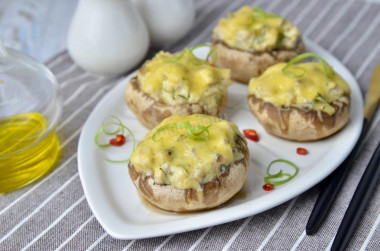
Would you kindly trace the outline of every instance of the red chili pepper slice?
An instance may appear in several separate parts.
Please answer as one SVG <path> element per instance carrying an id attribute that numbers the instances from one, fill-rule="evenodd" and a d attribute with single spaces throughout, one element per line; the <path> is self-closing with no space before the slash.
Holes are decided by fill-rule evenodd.
<path id="1" fill-rule="evenodd" d="M 110 142 L 109 143 L 114 146 L 122 146 L 126 141 L 126 140 L 125 136 L 121 134 L 118 134 L 114 137 L 116 138 L 110 139 Z"/>
<path id="2" fill-rule="evenodd" d="M 245 129 L 244 131 L 243 129 L 244 136 L 249 139 L 254 141 L 257 142 L 259 141 L 259 138 L 257 133 L 256 130 L 250 129 Z"/>
<path id="3" fill-rule="evenodd" d="M 269 183 L 267 183 L 262 186 L 263 190 L 268 191 L 272 191 L 274 189 L 274 185 Z"/>
<path id="4" fill-rule="evenodd" d="M 301 155 L 305 155 L 308 154 L 308 150 L 304 148 L 299 147 L 298 149 L 297 147 L 297 154 Z"/>

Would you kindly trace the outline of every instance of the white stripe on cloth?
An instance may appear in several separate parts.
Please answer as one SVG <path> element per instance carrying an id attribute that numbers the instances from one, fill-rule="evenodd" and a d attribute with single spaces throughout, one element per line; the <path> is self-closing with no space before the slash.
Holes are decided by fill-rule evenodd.
<path id="1" fill-rule="evenodd" d="M 334 237 L 330 242 L 328 246 L 326 247 L 325 251 L 330 251 L 334 240 L 336 238 Z"/>
<path id="2" fill-rule="evenodd" d="M 297 240 L 291 249 L 291 251 L 293 251 L 297 250 L 298 247 L 306 235 L 306 231 L 305 230 Z"/>
<path id="3" fill-rule="evenodd" d="M 274 8 L 280 3 L 282 2 L 277 0 L 276 1 L 272 1 L 270 4 L 270 5 L 266 6 L 268 7 L 264 9 L 266 10 L 264 11 L 269 12 L 273 11 Z"/>
<path id="4" fill-rule="evenodd" d="M 370 231 L 368 235 L 364 241 L 360 249 L 362 251 L 366 250 L 367 247 L 370 241 L 371 240 L 374 233 L 379 225 L 380 221 L 380 215 L 379 213 L 373 225 L 372 226 Z M 326 251 L 332 250 L 331 249 L 331 248 L 335 239 L 336 235 L 332 238 L 332 239 L 329 244 L 325 250 Z"/>
<path id="5" fill-rule="evenodd" d="M 379 225 L 380 221 L 380 215 L 379 213 L 373 225 L 372 226 L 368 235 L 360 249 L 362 251 L 367 250 L 367 247 L 374 234 L 376 230 Z"/>
<path id="6" fill-rule="evenodd" d="M 294 19 L 293 24 L 297 26 L 302 19 L 313 9 L 318 2 L 317 0 L 310 0 L 307 5 L 304 9 L 304 10 L 300 12 L 296 18 Z"/>
<path id="7" fill-rule="evenodd" d="M 331 20 L 323 30 L 316 38 L 314 41 L 318 43 L 319 43 L 334 26 L 352 5 L 353 5 L 354 1 L 355 0 L 350 0 L 348 4 L 344 4 L 342 8 L 340 8 L 338 13 L 334 15 L 333 19 Z"/>
<path id="8" fill-rule="evenodd" d="M 261 5 L 263 1 L 266 1 L 264 0 L 258 0 L 252 4 L 256 5 L 255 6 Z"/>
<path id="9" fill-rule="evenodd" d="M 65 53 L 60 56 L 54 59 L 54 60 L 47 63 L 46 66 L 51 69 L 52 68 L 53 68 L 64 61 L 68 58 L 69 58 L 69 54 L 67 53 Z"/>
<path id="10" fill-rule="evenodd" d="M 380 15 L 377 15 L 375 19 L 368 28 L 365 32 L 360 38 L 354 45 L 354 46 L 350 48 L 348 52 L 342 60 L 342 63 L 347 63 L 347 62 L 352 56 L 360 47 L 367 39 L 368 41 L 369 36 L 373 33 L 374 29 L 379 27 L 380 17 Z"/>
<path id="11" fill-rule="evenodd" d="M 41 181 L 37 183 L 29 190 L 14 201 L 0 212 L 0 215 L 7 211 L 9 209 L 36 189 L 41 185 L 47 181 L 51 178 L 62 169 L 69 163 L 77 156 L 77 152 L 70 157 L 62 164 L 56 168 L 49 174 L 45 177 Z"/>
<path id="12" fill-rule="evenodd" d="M 294 205 L 297 198 L 296 198 L 294 199 L 293 199 L 280 218 L 270 232 L 258 248 L 257 251 L 262 250 L 272 237 L 281 225 L 284 220 L 287 216 Z"/>
<path id="13" fill-rule="evenodd" d="M 294 8 L 295 7 L 299 4 L 299 1 L 297 0 L 293 0 L 283 11 L 282 10 L 280 15 L 283 17 L 286 17 Z"/>
<path id="14" fill-rule="evenodd" d="M 71 73 L 77 69 L 79 69 L 76 64 L 73 64 L 71 65 L 67 68 L 60 72 L 55 74 L 55 76 L 58 80 L 59 79 Z"/>
<path id="15" fill-rule="evenodd" d="M 106 85 L 101 88 L 86 102 L 78 109 L 76 110 L 68 117 L 58 126 L 57 131 L 61 130 L 67 124 L 76 116 L 86 107 L 92 103 L 104 93 L 102 92 L 104 92 L 113 87 L 113 85 Z"/>
<path id="16" fill-rule="evenodd" d="M 63 103 L 64 107 L 65 106 L 77 98 L 77 96 L 79 96 L 82 92 L 84 90 L 87 88 L 88 84 L 84 84 L 82 85 L 78 88 L 76 89 L 74 93 L 67 98 Z"/>
<path id="17" fill-rule="evenodd" d="M 365 4 L 360 10 L 355 16 L 355 17 L 352 22 L 348 25 L 342 33 L 336 38 L 332 44 L 328 49 L 329 52 L 333 52 L 336 48 L 336 47 L 340 45 L 343 40 L 344 39 L 348 36 L 347 35 L 351 33 L 352 31 L 357 25 L 366 12 L 369 10 L 370 6 L 370 4 Z"/>
<path id="18" fill-rule="evenodd" d="M 210 228 L 207 228 L 204 232 L 193 244 L 188 250 L 189 251 L 193 251 L 205 237 L 210 231 L 211 231 L 212 227 L 208 227 Z"/>
<path id="19" fill-rule="evenodd" d="M 133 240 L 128 243 L 128 245 L 122 250 L 124 251 L 128 250 L 136 241 L 136 239 Z"/>
<path id="20" fill-rule="evenodd" d="M 91 250 L 99 244 L 108 234 L 106 232 L 98 238 L 90 247 L 86 249 L 86 251 L 90 251 Z"/>
<path id="21" fill-rule="evenodd" d="M 62 148 L 63 148 L 75 138 L 79 135 L 83 127 L 81 127 L 75 131 L 71 136 L 70 134 L 70 137 L 65 140 L 60 146 Z"/>
<path id="22" fill-rule="evenodd" d="M 222 250 L 225 251 L 227 251 L 239 235 L 241 233 L 251 220 L 252 220 L 253 216 L 251 216 L 247 218 L 239 228 L 234 234 L 223 248 Z"/>
<path id="23" fill-rule="evenodd" d="M 87 224 L 95 218 L 95 217 L 96 216 L 92 215 L 75 231 L 68 239 L 67 239 L 62 243 L 61 244 L 56 250 L 56 251 L 60 250 L 76 236 Z"/>
<path id="24" fill-rule="evenodd" d="M 87 72 L 84 72 L 79 75 L 69 79 L 61 82 L 60 87 L 62 89 L 64 89 L 68 84 L 73 83 L 77 81 L 81 80 L 87 77 L 91 76 L 91 74 Z"/>
<path id="25" fill-rule="evenodd" d="M 167 243 L 175 236 L 173 235 L 171 235 L 167 237 L 155 250 L 156 251 L 160 251 L 162 247 L 164 247 L 166 244 Z"/>
<path id="26" fill-rule="evenodd" d="M 31 241 L 21 250 L 24 251 L 28 249 L 30 247 L 37 241 L 45 234 L 56 225 L 70 212 L 78 205 L 82 202 L 84 201 L 85 197 L 84 195 L 75 202 L 67 209 L 54 221 L 45 229 Z"/>
<path id="27" fill-rule="evenodd" d="M 4 236 L 0 240 L 0 244 L 16 231 L 33 216 L 38 212 L 49 202 L 67 186 L 75 179 L 79 176 L 78 172 L 74 175 L 61 186 L 61 187 L 56 190 L 47 198 L 31 213 L 20 222 L 10 231 Z"/>
<path id="28" fill-rule="evenodd" d="M 64 106 L 71 102 L 84 90 L 91 84 L 93 84 L 100 83 L 103 79 L 104 78 L 100 78 L 94 81 L 93 80 L 82 83 L 80 87 L 76 89 L 74 93 L 72 94 L 63 102 Z"/>
<path id="29" fill-rule="evenodd" d="M 380 44 L 379 42 L 373 51 L 372 51 L 370 56 L 363 62 L 358 70 L 355 75 L 355 78 L 358 79 L 360 78 L 369 65 L 375 57 L 376 55 L 377 57 L 380 51 Z M 375 62 L 378 64 L 380 63 L 380 60 L 379 62 Z"/>
<path id="30" fill-rule="evenodd" d="M 304 38 L 305 37 L 309 37 L 309 36 L 313 31 L 316 27 L 316 26 L 320 24 L 322 20 L 327 14 L 331 8 L 337 1 L 338 0 L 330 0 L 327 5 L 319 12 L 317 16 L 313 21 L 303 33 Z"/>

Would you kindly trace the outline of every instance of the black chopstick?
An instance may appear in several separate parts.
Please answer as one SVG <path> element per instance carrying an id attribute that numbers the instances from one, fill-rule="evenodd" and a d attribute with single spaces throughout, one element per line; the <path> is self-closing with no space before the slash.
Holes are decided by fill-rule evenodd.
<path id="1" fill-rule="evenodd" d="M 371 197 L 372 193 L 375 188 L 380 177 L 380 143 L 379 143 L 359 183 L 351 201 L 343 219 L 337 233 L 332 246 L 331 250 L 345 250 L 345 248 L 348 244 L 354 231 L 357 224 L 368 202 Z"/>
<path id="2" fill-rule="evenodd" d="M 353 161 L 369 128 L 369 122 L 365 119 L 364 119 L 361 133 L 357 142 L 355 146 L 351 152 L 348 156 L 332 174 L 325 179 L 322 183 L 323 187 L 321 190 L 310 216 L 306 226 L 306 234 L 311 235 L 315 233 L 319 228 L 337 195 L 348 173 L 350 167 L 353 163 Z"/>

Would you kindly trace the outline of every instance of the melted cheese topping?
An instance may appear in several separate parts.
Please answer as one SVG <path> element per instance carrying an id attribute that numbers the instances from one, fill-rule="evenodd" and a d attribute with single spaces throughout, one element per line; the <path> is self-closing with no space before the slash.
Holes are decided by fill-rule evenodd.
<path id="1" fill-rule="evenodd" d="M 300 36 L 300 32 L 293 24 L 279 16 L 271 14 L 267 16 L 258 15 L 254 9 L 248 6 L 243 6 L 242 8 L 235 12 L 228 14 L 226 18 L 222 18 L 214 29 L 213 32 L 213 38 L 217 40 L 221 40 L 229 46 L 237 49 L 261 52 L 264 51 L 270 51 L 276 49 L 294 49 L 297 41 Z"/>
<path id="2" fill-rule="evenodd" d="M 151 61 L 147 61 L 138 72 L 137 76 L 143 91 L 148 94 L 157 101 L 172 105 L 197 103 L 203 106 L 208 113 L 216 115 L 223 98 L 227 91 L 227 87 L 232 83 L 230 77 L 230 69 L 213 68 L 207 61 L 196 58 L 192 53 L 185 50 L 183 56 L 179 59 L 179 55 L 175 55 L 165 52 L 159 52 Z"/>
<path id="3" fill-rule="evenodd" d="M 265 102 L 269 102 L 278 107 L 289 107 L 294 105 L 301 108 L 310 109 L 326 112 L 330 115 L 334 114 L 336 110 L 331 104 L 341 106 L 349 102 L 348 97 L 350 94 L 350 88 L 343 78 L 336 73 L 329 79 L 325 74 L 321 63 L 309 63 L 297 64 L 296 66 L 305 69 L 305 74 L 299 78 L 290 77 L 285 75 L 282 70 L 286 64 L 281 63 L 268 68 L 260 77 L 251 79 L 249 85 L 248 95 L 254 95 Z M 300 74 L 300 70 L 295 67 L 291 67 L 286 71 L 294 75 Z"/>
<path id="4" fill-rule="evenodd" d="M 236 161 L 244 158 L 244 155 L 237 150 L 235 141 L 238 134 L 245 141 L 243 137 L 235 124 L 218 118 L 205 115 L 199 115 L 181 116 L 172 116 L 166 119 L 154 129 L 148 133 L 138 145 L 133 153 L 131 157 L 131 162 L 137 171 L 154 178 L 155 184 L 169 184 L 179 189 L 185 189 L 192 188 L 202 192 L 202 185 L 213 180 L 218 175 L 228 170 L 229 166 Z M 189 121 L 192 126 L 208 126 L 212 124 L 209 128 L 209 139 L 206 141 L 196 141 L 190 138 L 187 134 L 186 128 L 172 128 L 159 132 L 154 139 L 162 139 L 158 141 L 152 140 L 152 137 L 159 128 L 166 125 L 185 121 Z"/>

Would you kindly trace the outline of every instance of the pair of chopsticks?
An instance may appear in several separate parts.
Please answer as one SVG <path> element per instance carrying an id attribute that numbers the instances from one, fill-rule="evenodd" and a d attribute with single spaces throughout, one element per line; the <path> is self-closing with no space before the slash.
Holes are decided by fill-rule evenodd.
<path id="1" fill-rule="evenodd" d="M 379 143 L 359 183 L 343 219 L 334 240 L 331 250 L 344 250 L 347 245 L 348 244 L 358 222 L 375 188 L 380 177 L 380 143 Z"/>
<path id="2" fill-rule="evenodd" d="M 351 166 L 366 135 L 374 112 L 376 109 L 380 99 L 380 63 L 375 69 L 372 76 L 371 81 L 364 108 L 364 117 L 362 130 L 358 141 L 354 148 L 346 159 L 324 182 L 324 186 L 319 195 L 312 211 L 306 227 L 306 233 L 310 235 L 316 232 L 323 221 L 326 217 L 328 210 L 335 199 L 349 171 L 349 167 Z M 352 235 L 355 227 L 363 212 L 372 192 L 376 185 L 380 175 L 380 146 L 378 146 L 371 160 L 364 173 L 347 210 L 336 236 L 331 250 L 344 250 Z"/>

